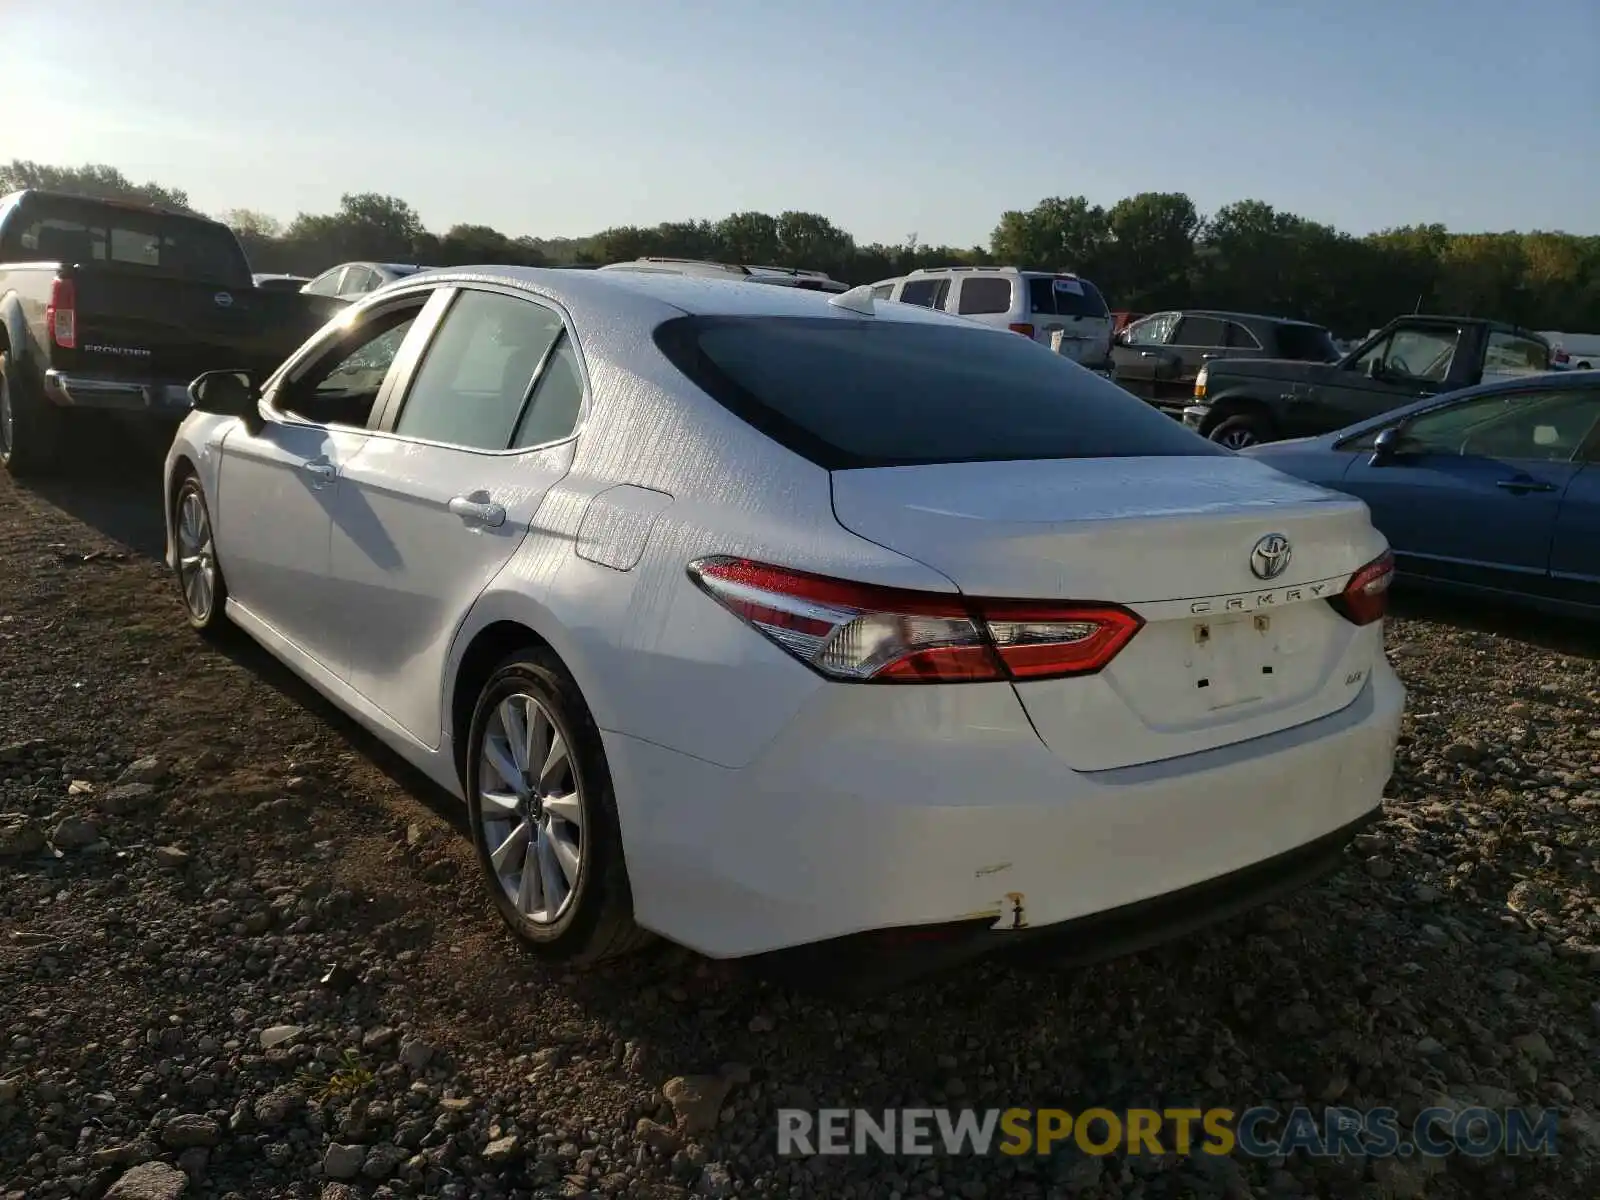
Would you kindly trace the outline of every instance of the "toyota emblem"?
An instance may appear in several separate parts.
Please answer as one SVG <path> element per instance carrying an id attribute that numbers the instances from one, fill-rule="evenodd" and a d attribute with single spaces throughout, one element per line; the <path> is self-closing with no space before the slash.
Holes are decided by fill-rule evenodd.
<path id="1" fill-rule="evenodd" d="M 229 292 L 223 291 L 219 291 L 213 297 L 214 303 L 217 307 L 224 308 L 230 307 L 233 302 L 233 298 Z"/>
<path id="2" fill-rule="evenodd" d="M 1263 536 L 1255 544 L 1250 555 L 1250 568 L 1256 577 L 1263 580 L 1271 580 L 1279 577 L 1288 569 L 1292 555 L 1292 549 L 1288 538 L 1279 532 Z"/>

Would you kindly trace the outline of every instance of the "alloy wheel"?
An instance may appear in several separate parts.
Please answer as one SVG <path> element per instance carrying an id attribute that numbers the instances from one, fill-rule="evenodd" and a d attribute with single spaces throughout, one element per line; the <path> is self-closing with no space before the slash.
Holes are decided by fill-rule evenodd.
<path id="1" fill-rule="evenodd" d="M 180 583 L 186 606 L 194 620 L 204 622 L 210 617 L 215 598 L 217 574 L 211 528 L 205 505 L 198 489 L 190 486 L 183 493 L 179 502 L 177 526 Z"/>
<path id="2" fill-rule="evenodd" d="M 569 741 L 542 701 L 525 693 L 515 693 L 501 700 L 485 721 L 478 776 L 479 806 L 483 837 L 496 878 L 519 914 L 535 925 L 549 925 L 559 920 L 572 904 L 578 888 L 584 855 L 583 806 Z"/>
<path id="3" fill-rule="evenodd" d="M 1240 427 L 1228 431 L 1218 440 L 1219 444 L 1231 449 L 1238 450 L 1258 443 L 1259 439 L 1250 429 Z"/>

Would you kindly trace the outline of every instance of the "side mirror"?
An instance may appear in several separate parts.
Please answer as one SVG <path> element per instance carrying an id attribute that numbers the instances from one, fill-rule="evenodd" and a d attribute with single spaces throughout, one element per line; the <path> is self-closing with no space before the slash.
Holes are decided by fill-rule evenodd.
<path id="1" fill-rule="evenodd" d="M 1413 443 L 1399 426 L 1392 426 L 1380 431 L 1374 442 L 1370 465 L 1375 467 L 1384 465 L 1405 457 L 1412 452 Z"/>
<path id="2" fill-rule="evenodd" d="M 262 423 L 258 408 L 260 393 L 249 372 L 217 370 L 203 373 L 191 383 L 188 390 L 191 401 L 197 410 L 208 413 L 241 418 L 252 433 L 258 431 Z"/>
<path id="3" fill-rule="evenodd" d="M 1374 357 L 1367 365 L 1366 374 L 1368 378 L 1375 380 L 1382 379 L 1386 373 L 1384 363 L 1382 357 Z"/>

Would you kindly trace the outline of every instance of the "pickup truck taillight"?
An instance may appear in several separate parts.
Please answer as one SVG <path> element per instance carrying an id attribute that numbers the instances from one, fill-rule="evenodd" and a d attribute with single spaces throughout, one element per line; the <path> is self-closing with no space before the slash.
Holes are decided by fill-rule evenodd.
<path id="1" fill-rule="evenodd" d="M 53 283 L 46 311 L 46 327 L 51 341 L 57 346 L 67 349 L 76 348 L 75 286 L 71 280 L 57 279 Z"/>

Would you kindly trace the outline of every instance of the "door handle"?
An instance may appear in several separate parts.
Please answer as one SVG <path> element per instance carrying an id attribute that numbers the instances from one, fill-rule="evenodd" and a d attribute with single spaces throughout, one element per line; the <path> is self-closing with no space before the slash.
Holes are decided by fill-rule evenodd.
<path id="1" fill-rule="evenodd" d="M 315 486 L 332 482 L 336 474 L 336 468 L 327 458 L 320 458 L 302 463 L 304 470 L 318 482 Z"/>
<path id="2" fill-rule="evenodd" d="M 476 500 L 468 496 L 452 497 L 448 504 L 449 511 L 464 521 L 492 528 L 502 525 L 507 517 L 505 507 L 493 502 Z"/>
<path id="3" fill-rule="evenodd" d="M 1523 480 L 1513 479 L 1497 481 L 1497 487 L 1516 492 L 1552 492 L 1557 490 L 1554 484 L 1530 479 Z"/>
<path id="4" fill-rule="evenodd" d="M 1157 358 L 1161 356 L 1157 352 L 1145 350 L 1140 352 L 1140 357 L 1147 359 Z"/>
<path id="5" fill-rule="evenodd" d="M 1223 357 L 1223 355 L 1218 353 L 1206 353 L 1201 355 L 1202 361 L 1212 361 Z"/>

